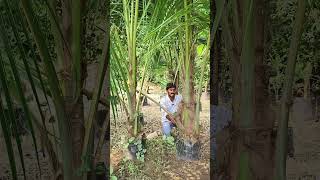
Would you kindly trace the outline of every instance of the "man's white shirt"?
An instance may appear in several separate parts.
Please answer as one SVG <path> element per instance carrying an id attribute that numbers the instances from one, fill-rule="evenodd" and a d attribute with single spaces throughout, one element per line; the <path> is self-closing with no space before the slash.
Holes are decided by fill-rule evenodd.
<path id="1" fill-rule="evenodd" d="M 181 102 L 182 98 L 182 96 L 180 95 L 175 95 L 175 97 L 174 101 L 171 101 L 168 95 L 165 95 L 165 96 L 161 98 L 160 102 L 161 106 L 165 107 L 170 113 L 174 113 L 177 112 L 179 103 Z M 161 108 L 162 118 L 161 117 L 162 122 L 170 121 L 166 118 L 167 113 Z"/>

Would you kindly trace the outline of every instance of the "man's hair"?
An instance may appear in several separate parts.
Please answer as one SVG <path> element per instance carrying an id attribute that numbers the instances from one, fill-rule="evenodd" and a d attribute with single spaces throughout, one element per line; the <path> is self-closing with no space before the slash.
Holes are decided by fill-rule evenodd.
<path id="1" fill-rule="evenodd" d="M 175 88 L 176 90 L 176 85 L 173 83 L 167 83 L 166 88 L 167 91 L 169 88 Z"/>

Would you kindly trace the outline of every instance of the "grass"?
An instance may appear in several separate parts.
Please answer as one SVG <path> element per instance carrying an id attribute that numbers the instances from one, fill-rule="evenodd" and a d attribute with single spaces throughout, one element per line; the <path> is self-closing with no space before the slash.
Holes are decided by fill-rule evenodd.
<path id="1" fill-rule="evenodd" d="M 175 157 L 175 148 L 170 140 L 164 140 L 162 136 L 158 137 L 147 141 L 147 151 L 145 156 L 146 160 L 144 163 L 139 161 L 135 161 L 123 159 L 119 165 L 119 169 L 113 173 L 120 179 L 153 179 L 157 177 L 160 178 L 166 168 L 166 166 L 170 160 Z"/>
<path id="2" fill-rule="evenodd" d="M 120 113 L 116 121 L 110 121 L 111 153 L 111 164 L 114 170 L 113 174 L 119 179 L 165 179 L 182 178 L 187 179 L 191 177 L 201 178 L 208 177 L 209 167 L 208 168 L 209 158 L 209 137 L 205 135 L 209 132 L 209 101 L 203 99 L 203 107 L 201 115 L 201 135 L 204 145 L 201 154 L 201 160 L 194 162 L 186 162 L 181 160 L 177 160 L 175 147 L 171 139 L 163 140 L 163 136 L 160 136 L 147 140 L 147 150 L 145 157 L 144 164 L 139 162 L 129 161 L 124 161 L 123 159 L 126 154 L 122 152 L 124 145 L 127 141 L 127 129 L 125 128 L 126 122 L 127 124 L 125 113 Z M 150 102 L 150 106 L 143 107 L 144 118 L 147 124 L 143 127 L 143 131 L 148 135 L 152 133 L 161 131 L 160 112 L 158 107 L 154 103 Z M 152 90 L 152 97 L 159 97 L 160 92 Z"/>

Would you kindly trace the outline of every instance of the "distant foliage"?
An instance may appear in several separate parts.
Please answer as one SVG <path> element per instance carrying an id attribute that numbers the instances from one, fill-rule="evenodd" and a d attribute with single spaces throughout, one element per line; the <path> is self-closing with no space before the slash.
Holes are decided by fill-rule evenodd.
<path id="1" fill-rule="evenodd" d="M 276 95 L 281 94 L 287 60 L 288 51 L 292 33 L 292 24 L 297 5 L 297 0 L 279 1 L 272 0 L 270 4 L 271 29 L 270 30 L 271 38 L 270 51 L 267 55 L 268 62 L 276 73 L 273 77 L 270 78 L 270 87 L 272 94 Z M 296 85 L 299 83 L 303 83 L 307 63 L 310 62 L 313 68 L 312 69 L 313 72 L 311 78 L 312 84 L 311 88 L 313 91 L 319 89 L 319 84 L 320 80 L 319 76 L 320 60 L 320 52 L 318 48 L 320 44 L 318 40 L 320 37 L 320 2 L 316 0 L 308 0 L 308 7 L 306 15 L 306 20 L 302 37 L 298 53 L 294 82 L 295 81 Z M 295 90 L 300 86 L 296 86 Z"/>

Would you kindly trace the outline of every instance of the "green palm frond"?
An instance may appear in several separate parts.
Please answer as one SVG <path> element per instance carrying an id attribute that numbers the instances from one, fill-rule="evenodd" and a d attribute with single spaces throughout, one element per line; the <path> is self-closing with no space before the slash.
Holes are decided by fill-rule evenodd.
<path id="1" fill-rule="evenodd" d="M 13 150 L 13 148 L 11 140 L 11 135 L 9 130 L 8 117 L 8 113 L 5 112 L 3 107 L 2 100 L 0 97 L 0 122 L 6 145 L 8 155 L 10 163 L 10 166 L 12 174 L 12 178 L 15 180 L 19 179 L 18 178 L 17 175 L 17 171 L 16 167 L 15 158 Z M 24 176 L 25 178 L 25 175 Z"/>
<path id="2" fill-rule="evenodd" d="M 70 179 L 73 175 L 72 160 L 72 147 L 69 145 L 72 144 L 71 135 L 68 122 L 66 118 L 67 117 L 65 113 L 64 102 L 61 89 L 59 86 L 59 82 L 57 76 L 57 74 L 54 67 L 48 50 L 46 44 L 45 39 L 39 27 L 38 21 L 31 7 L 30 2 L 26 0 L 22 0 L 22 7 L 32 33 L 39 51 L 41 58 L 44 62 L 44 66 L 47 72 L 48 84 L 50 88 L 54 104 L 55 109 L 57 113 L 57 117 L 60 135 L 60 138 L 63 139 L 61 144 L 62 158 L 64 159 L 63 164 L 63 171 L 65 179 Z"/>
<path id="3" fill-rule="evenodd" d="M 7 10 L 9 10 L 9 23 L 12 28 L 14 35 L 15 38 L 17 42 L 21 57 L 21 58 L 23 61 L 24 66 L 27 73 L 27 76 L 31 86 L 32 90 L 33 93 L 36 100 L 37 106 L 39 110 L 44 128 L 47 130 L 46 126 L 45 119 L 43 112 L 41 108 L 39 97 L 37 92 L 36 89 L 33 77 L 30 70 L 29 64 L 27 60 L 26 53 L 22 45 L 21 40 L 19 37 L 17 27 L 17 18 L 13 16 L 11 5 L 10 7 L 7 0 L 4 0 Z M 26 34 L 25 34 L 26 36 L 28 35 Z"/>
<path id="4" fill-rule="evenodd" d="M 24 162 L 20 136 L 15 132 L 18 132 L 16 119 L 14 117 L 12 101 L 8 90 L 6 76 L 4 71 L 2 57 L 2 53 L 0 56 L 0 86 L 4 93 L 6 101 L 8 111 L 6 114 L 5 112 L 2 101 L 2 95 L 0 92 L 0 110 L 1 114 L 0 116 L 1 120 L 1 124 L 2 130 L 4 134 L 7 149 L 10 162 L 13 179 L 17 179 L 17 175 L 15 163 L 13 150 L 11 141 L 11 137 L 9 129 L 9 123 L 11 123 L 13 128 L 13 132 L 15 137 L 19 153 L 20 161 L 23 171 L 24 179 L 26 179 L 25 165 Z"/>
<path id="5" fill-rule="evenodd" d="M 37 142 L 35 136 L 34 130 L 33 128 L 33 124 L 31 120 L 27 104 L 27 102 L 26 98 L 24 94 L 24 90 L 22 88 L 22 84 L 20 76 L 18 70 L 17 71 L 16 61 L 12 53 L 9 43 L 8 37 L 5 30 L 4 26 L 5 22 L 3 17 L 1 14 L 1 38 L 4 44 L 4 47 L 10 63 L 11 69 L 12 70 L 15 82 L 15 87 L 17 88 L 19 96 L 19 99 L 25 113 L 28 126 L 30 130 L 32 137 L 36 154 L 38 166 L 41 175 L 40 163 L 39 160 Z"/>

